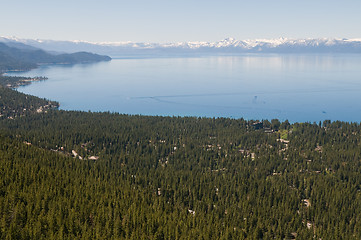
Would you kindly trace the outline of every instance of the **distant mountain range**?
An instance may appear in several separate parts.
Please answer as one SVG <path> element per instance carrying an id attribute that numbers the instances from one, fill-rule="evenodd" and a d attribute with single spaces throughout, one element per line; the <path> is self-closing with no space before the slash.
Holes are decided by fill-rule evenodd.
<path id="1" fill-rule="evenodd" d="M 86 51 L 113 56 L 126 56 L 149 55 L 159 56 L 180 55 L 192 55 L 196 54 L 201 55 L 250 53 L 339 53 L 361 53 L 361 39 L 331 39 L 327 38 L 311 39 L 289 39 L 285 38 L 273 39 L 239 40 L 229 38 L 216 42 L 190 42 L 168 43 L 163 44 L 157 43 L 110 42 L 105 42 L 95 43 L 83 41 L 64 41 L 44 40 L 20 39 L 13 37 L 0 37 L 0 41 L 15 47 L 22 43 L 32 47 L 39 48 L 49 51 L 62 52 L 70 53 L 68 52 Z"/>
<path id="2" fill-rule="evenodd" d="M 40 64 L 68 64 L 83 63 L 103 61 L 108 61 L 112 59 L 108 56 L 104 56 L 87 52 L 65 53 L 61 53 L 48 52 L 39 48 L 25 44 L 21 42 L 3 39 L 0 42 L 0 73 L 6 71 L 22 70 L 26 70 L 34 68 Z"/>

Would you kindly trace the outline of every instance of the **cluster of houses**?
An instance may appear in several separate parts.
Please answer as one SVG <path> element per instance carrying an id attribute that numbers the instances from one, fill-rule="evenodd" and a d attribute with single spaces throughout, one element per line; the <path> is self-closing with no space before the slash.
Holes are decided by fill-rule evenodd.
<path id="1" fill-rule="evenodd" d="M 257 121 L 253 123 L 252 122 L 252 127 L 256 130 L 258 130 L 263 129 L 265 133 L 272 133 L 275 131 L 269 127 L 264 127 L 264 125 L 262 121 Z"/>

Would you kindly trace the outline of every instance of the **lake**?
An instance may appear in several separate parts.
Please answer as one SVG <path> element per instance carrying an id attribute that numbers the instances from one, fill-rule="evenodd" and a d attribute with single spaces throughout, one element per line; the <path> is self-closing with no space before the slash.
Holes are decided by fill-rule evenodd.
<path id="1" fill-rule="evenodd" d="M 248 54 L 239 56 L 226 56 L 170 58 L 112 59 L 112 61 L 89 64 L 67 65 L 45 65 L 28 72 L 11 73 L 7 75 L 44 76 L 50 78 L 45 81 L 32 83 L 31 85 L 18 88 L 20 92 L 58 101 L 62 110 L 106 111 L 130 114 L 173 116 L 229 117 L 251 119 L 271 119 L 276 118 L 293 122 L 317 122 L 327 119 L 360 122 L 361 118 L 361 55 L 296 55 Z"/>

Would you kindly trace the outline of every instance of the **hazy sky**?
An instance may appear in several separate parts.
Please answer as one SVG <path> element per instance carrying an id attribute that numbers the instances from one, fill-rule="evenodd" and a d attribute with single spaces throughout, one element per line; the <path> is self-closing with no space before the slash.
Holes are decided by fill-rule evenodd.
<path id="1" fill-rule="evenodd" d="M 229 37 L 233 37 L 237 39 L 272 38 L 286 37 L 291 38 L 311 38 L 326 37 L 349 38 L 361 38 L 361 0 L 256 0 L 250 1 L 234 0 L 205 0 L 104 0 L 1 0 L 0 7 L 0 36 L 14 36 L 22 38 L 50 39 L 59 40 L 113 41 L 156 42 L 196 41 L 217 41 Z"/>

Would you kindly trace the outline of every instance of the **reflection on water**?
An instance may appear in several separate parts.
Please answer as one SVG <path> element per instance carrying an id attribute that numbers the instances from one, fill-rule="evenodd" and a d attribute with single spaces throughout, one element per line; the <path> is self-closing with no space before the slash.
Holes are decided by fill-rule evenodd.
<path id="1" fill-rule="evenodd" d="M 19 91 L 59 101 L 62 109 L 72 110 L 111 111 L 131 114 L 224 117 L 230 117 L 252 119 L 269 119 L 276 118 L 293 121 L 321 121 L 325 119 L 352 121 L 361 121 L 361 55 L 280 55 L 248 54 L 250 55 L 189 58 L 117 59 L 107 62 L 91 64 L 60 66 L 44 66 L 23 74 L 29 76 L 47 76 L 49 80 L 20 88 Z"/>

